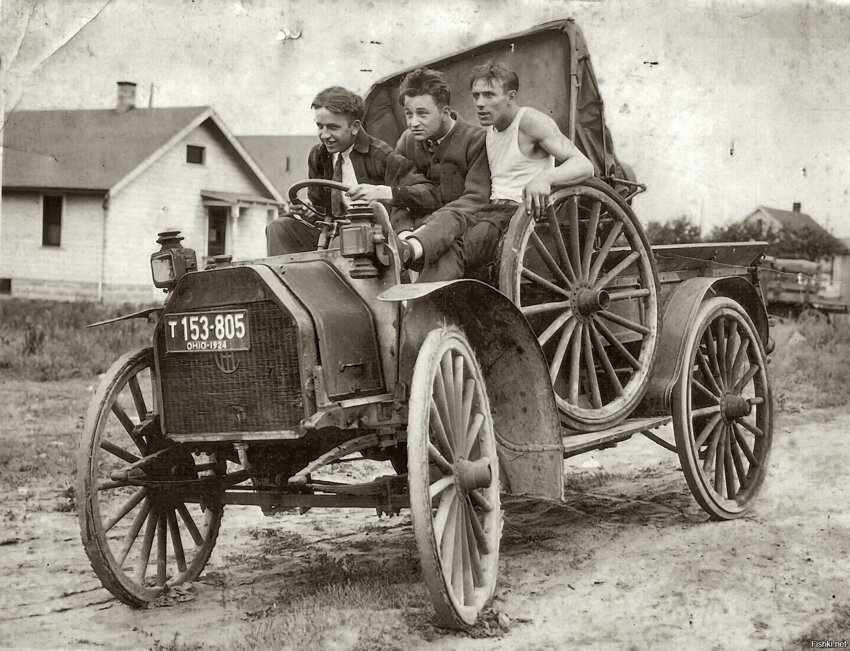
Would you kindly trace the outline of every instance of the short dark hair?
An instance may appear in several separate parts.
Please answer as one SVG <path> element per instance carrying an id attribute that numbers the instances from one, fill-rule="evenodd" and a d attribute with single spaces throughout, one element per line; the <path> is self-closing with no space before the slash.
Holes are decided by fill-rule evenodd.
<path id="1" fill-rule="evenodd" d="M 321 91 L 314 99 L 311 105 L 312 109 L 324 108 L 333 113 L 345 115 L 352 121 L 357 120 L 362 120 L 364 109 L 364 103 L 362 98 L 355 93 L 339 86 L 332 86 Z"/>
<path id="2" fill-rule="evenodd" d="M 477 66 L 471 72 L 470 89 L 476 80 L 483 79 L 488 81 L 492 84 L 494 80 L 498 81 L 505 91 L 513 90 L 518 92 L 519 88 L 519 83 L 518 74 L 503 64 L 490 60 L 484 64 Z"/>
<path id="3" fill-rule="evenodd" d="M 427 95 L 431 96 L 438 108 L 449 106 L 451 99 L 451 92 L 441 72 L 427 68 L 418 68 L 404 76 L 399 89 L 399 104 L 403 105 L 406 98 Z"/>

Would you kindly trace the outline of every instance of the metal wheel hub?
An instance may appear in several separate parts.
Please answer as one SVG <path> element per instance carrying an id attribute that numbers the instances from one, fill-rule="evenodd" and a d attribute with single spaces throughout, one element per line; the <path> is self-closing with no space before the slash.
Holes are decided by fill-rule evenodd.
<path id="1" fill-rule="evenodd" d="M 584 322 L 592 320 L 593 315 L 600 311 L 605 310 L 610 306 L 610 295 L 605 289 L 596 289 L 585 282 L 579 282 L 575 286 L 571 294 L 571 303 L 574 308 L 574 314 L 577 320 Z"/>
<path id="2" fill-rule="evenodd" d="M 454 466 L 456 481 L 459 488 L 464 494 L 477 489 L 489 487 L 492 481 L 492 475 L 490 461 L 489 457 L 483 457 L 474 461 L 470 461 L 466 459 L 459 459 Z"/>
<path id="3" fill-rule="evenodd" d="M 731 392 L 725 392 L 721 398 L 720 411 L 722 417 L 725 422 L 733 422 L 739 418 L 747 416 L 751 413 L 752 407 L 750 401 L 739 395 L 732 394 Z"/>

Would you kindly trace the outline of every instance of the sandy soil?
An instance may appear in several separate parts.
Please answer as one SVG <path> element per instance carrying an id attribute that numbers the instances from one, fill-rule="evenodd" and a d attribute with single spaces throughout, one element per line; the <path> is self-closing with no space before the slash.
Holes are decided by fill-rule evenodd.
<path id="1" fill-rule="evenodd" d="M 437 649 L 668 648 L 729 649 L 791 648 L 794 639 L 827 627 L 850 602 L 850 555 L 849 409 L 783 416 L 777 425 L 770 472 L 755 512 L 741 521 L 710 523 L 690 496 L 674 455 L 639 437 L 612 450 L 570 460 L 565 504 L 515 499 L 507 502 L 498 593 L 492 607 L 511 621 L 499 638 L 477 639 L 445 633 L 429 636 L 426 646 Z M 213 646 L 226 644 L 244 623 L 275 614 L 273 596 L 283 583 L 309 594 L 311 578 L 303 572 L 313 555 L 354 548 L 378 555 L 413 549 L 408 516 L 378 520 L 373 513 L 335 510 L 265 519 L 257 508 L 231 507 L 226 511 L 217 548 L 201 580 L 172 594 L 160 607 L 139 611 L 127 608 L 102 589 L 83 552 L 75 514 L 53 510 L 63 495 L 47 485 L 4 495 L 0 536 L 0 573 L 6 588 L 0 593 L 0 646 L 14 648 L 157 648 L 179 638 Z M 299 535 L 308 543 L 303 550 L 269 561 L 263 535 Z"/>

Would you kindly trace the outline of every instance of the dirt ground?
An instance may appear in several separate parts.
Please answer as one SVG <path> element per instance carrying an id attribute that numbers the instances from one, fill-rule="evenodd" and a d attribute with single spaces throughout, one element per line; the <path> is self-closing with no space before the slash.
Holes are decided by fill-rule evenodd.
<path id="1" fill-rule="evenodd" d="M 778 421 L 767 481 L 754 513 L 741 521 L 710 523 L 689 494 L 675 455 L 638 436 L 614 449 L 576 458 L 567 463 L 567 497 L 563 505 L 515 498 L 506 503 L 499 584 L 493 610 L 504 626 L 485 639 L 453 634 L 436 628 L 427 607 L 415 612 L 409 639 L 403 630 L 383 646 L 443 649 L 679 648 L 716 649 L 808 648 L 807 639 L 850 640 L 850 558 L 850 486 L 848 482 L 850 409 L 782 415 Z M 216 550 L 200 581 L 174 592 L 159 607 L 138 611 L 122 605 L 100 586 L 83 552 L 75 512 L 60 510 L 68 498 L 61 487 L 47 479 L 5 492 L 0 540 L 0 648 L 171 648 L 232 647 L 251 623 L 274 619 L 281 589 L 306 597 L 317 590 L 308 570 L 320 560 L 355 549 L 361 553 L 344 557 L 353 576 L 372 559 L 410 556 L 410 590 L 420 590 L 409 516 L 380 519 L 365 511 L 318 511 L 265 518 L 257 508 L 228 507 Z M 358 638 L 340 630 L 321 644 L 328 649 L 365 648 Z M 71 437 L 57 439 L 70 458 L 75 446 Z M 12 433 L 6 421 L 4 438 Z"/>

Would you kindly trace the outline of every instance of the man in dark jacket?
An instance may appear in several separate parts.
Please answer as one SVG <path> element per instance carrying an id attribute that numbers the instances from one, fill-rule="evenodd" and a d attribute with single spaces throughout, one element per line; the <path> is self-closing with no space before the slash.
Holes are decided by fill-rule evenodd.
<path id="1" fill-rule="evenodd" d="M 349 193 L 315 187 L 308 189 L 308 195 L 311 205 L 324 214 L 342 215 L 348 202 L 355 200 L 381 200 L 390 206 L 391 219 L 405 221 L 407 211 L 412 210 L 418 213 L 430 212 L 440 205 L 438 187 L 416 171 L 412 162 L 396 152 L 384 142 L 368 135 L 362 127 L 363 101 L 361 96 L 337 86 L 325 89 L 317 95 L 311 106 L 321 142 L 312 148 L 308 157 L 308 178 L 335 180 L 350 186 Z M 317 247 L 321 230 L 313 224 L 320 219 L 314 215 L 305 215 L 299 221 L 288 214 L 269 222 L 266 230 L 268 255 L 277 255 L 312 250 Z"/>
<path id="2" fill-rule="evenodd" d="M 402 212 L 394 214 L 393 225 L 401 240 L 411 245 L 412 269 L 421 270 L 419 281 L 451 280 L 463 276 L 463 266 L 458 262 L 463 259 L 462 240 L 473 216 L 487 205 L 490 192 L 490 173 L 485 146 L 485 129 L 458 119 L 450 108 L 450 91 L 441 73 L 425 68 L 420 68 L 410 73 L 402 80 L 399 91 L 399 103 L 403 106 L 408 128 L 399 139 L 396 150 L 415 163 L 417 170 L 439 187 L 441 207 L 429 214 L 418 211 Z"/>

